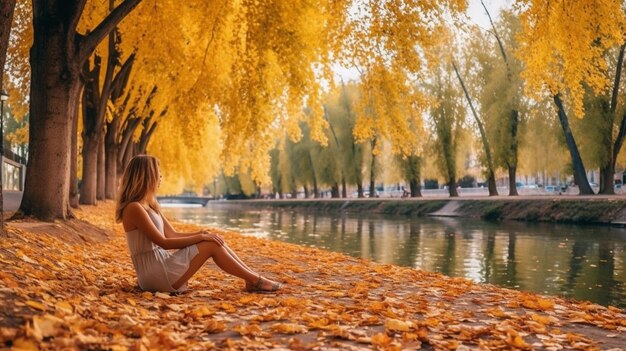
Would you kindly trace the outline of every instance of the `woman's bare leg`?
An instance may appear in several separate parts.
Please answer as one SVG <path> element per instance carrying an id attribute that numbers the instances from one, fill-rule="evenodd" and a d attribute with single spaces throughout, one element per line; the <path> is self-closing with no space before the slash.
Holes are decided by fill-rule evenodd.
<path id="1" fill-rule="evenodd" d="M 224 244 L 224 247 L 235 260 L 241 265 L 247 269 L 252 272 L 255 272 L 245 264 L 227 244 Z"/>
<path id="2" fill-rule="evenodd" d="M 197 244 L 199 254 L 191 260 L 188 270 L 172 285 L 174 289 L 178 289 L 196 273 L 208 258 L 213 258 L 214 262 L 223 270 L 228 273 L 238 277 L 244 279 L 247 287 L 259 282 L 260 275 L 245 265 L 233 251 L 225 245 L 221 246 L 213 242 L 205 241 Z M 275 282 L 264 278 L 262 279 L 260 289 L 271 290 Z"/>
<path id="3" fill-rule="evenodd" d="M 259 288 L 258 284 L 260 284 L 260 288 L 270 290 L 278 283 L 263 277 L 261 282 L 257 281 L 254 282 L 246 281 L 246 289 L 249 290 L 254 289 L 256 284 L 258 289 Z M 245 264 L 231 248 L 224 244 L 224 248 L 229 252 L 233 259 L 237 261 L 241 265 L 246 268 L 250 271 L 258 276 L 258 280 L 262 278 Z"/>
<path id="4" fill-rule="evenodd" d="M 214 262 L 223 270 L 228 273 L 243 279 L 247 282 L 254 282 L 258 280 L 258 274 L 241 265 L 237 260 L 235 260 L 225 248 L 213 242 L 203 241 L 203 242 L 196 244 L 200 253 L 191 260 L 188 270 L 171 286 L 175 289 L 179 288 L 197 272 L 200 268 L 209 258 L 213 258 Z"/>

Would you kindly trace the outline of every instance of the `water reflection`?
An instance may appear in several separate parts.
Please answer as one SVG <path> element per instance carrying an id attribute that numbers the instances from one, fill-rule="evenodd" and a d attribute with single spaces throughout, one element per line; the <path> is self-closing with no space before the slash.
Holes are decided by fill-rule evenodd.
<path id="1" fill-rule="evenodd" d="M 170 216 L 182 221 L 237 230 L 247 234 L 309 246 L 318 247 L 380 262 L 408 266 L 517 289 L 572 297 L 626 308 L 626 229 L 621 228 L 543 224 L 529 224 L 520 222 L 494 223 L 464 219 L 442 218 L 414 218 L 371 215 L 324 214 L 274 210 L 270 211 L 238 208 L 230 205 L 214 205 L 207 208 L 168 208 L 163 210 Z"/>

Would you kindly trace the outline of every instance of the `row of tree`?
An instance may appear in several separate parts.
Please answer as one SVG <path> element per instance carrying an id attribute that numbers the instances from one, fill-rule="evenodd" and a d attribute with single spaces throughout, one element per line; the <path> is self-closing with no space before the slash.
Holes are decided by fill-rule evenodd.
<path id="1" fill-rule="evenodd" d="M 597 152 L 602 173 L 601 192 L 612 193 L 614 169 L 626 132 L 620 81 L 624 51 L 626 20 L 624 4 L 619 1 L 516 0 L 515 12 L 502 14 L 503 20 L 482 32 L 462 24 L 466 0 L 415 1 L 279 0 L 230 2 L 201 0 L 145 2 L 130 0 L 102 2 L 82 0 L 7 0 L 0 9 L 1 67 L 8 56 L 8 79 L 1 82 L 11 93 L 14 112 L 29 110 L 29 161 L 21 212 L 44 219 L 71 217 L 70 199 L 89 204 L 114 195 L 117 173 L 134 153 L 150 151 L 161 158 L 166 173 L 165 193 L 189 184 L 200 186 L 219 172 L 248 174 L 255 184 L 270 184 L 272 172 L 276 188 L 299 182 L 292 176 L 308 177 L 314 193 L 321 183 L 330 185 L 336 195 L 344 183 L 363 184 L 363 169 L 342 159 L 369 154 L 370 183 L 375 179 L 377 159 L 385 146 L 416 175 L 425 152 L 437 150 L 437 162 L 452 191 L 458 175 L 458 153 L 470 125 L 475 126 L 482 163 L 492 196 L 496 193 L 494 172 L 506 168 L 513 186 L 520 161 L 519 133 L 530 116 L 553 116 L 554 107 L 570 155 L 573 174 L 582 193 L 591 193 L 580 151 L 580 136 L 572 130 L 586 123 L 584 136 L 599 132 Z M 354 103 L 326 105 L 321 81 L 332 81 L 332 65 L 338 61 L 354 67 L 361 73 Z M 333 144 L 343 152 L 330 167 L 315 167 L 314 162 L 332 156 Z M 353 122 L 335 121 L 337 108 L 349 109 Z M 291 172 L 275 172 L 271 164 L 290 164 Z M 76 198 L 79 173 L 82 179 L 81 196 Z M 583 118 L 581 123 L 570 121 L 567 114 Z M 353 128 L 343 128 L 340 123 L 353 123 Z M 277 135 L 280 147 L 275 150 Z"/>

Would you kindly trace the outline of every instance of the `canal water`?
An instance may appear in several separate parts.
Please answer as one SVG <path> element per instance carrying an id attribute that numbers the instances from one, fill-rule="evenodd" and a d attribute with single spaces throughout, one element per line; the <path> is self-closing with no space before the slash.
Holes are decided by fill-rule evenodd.
<path id="1" fill-rule="evenodd" d="M 379 262 L 412 267 L 515 289 L 592 301 L 600 304 L 626 308 L 626 229 L 606 226 L 583 226 L 517 222 L 494 223 L 470 219 L 396 216 L 364 214 L 308 213 L 276 209 L 266 210 L 222 204 L 214 204 L 207 207 L 163 207 L 165 216 L 184 222 L 235 230 L 248 235 L 326 249 Z"/>

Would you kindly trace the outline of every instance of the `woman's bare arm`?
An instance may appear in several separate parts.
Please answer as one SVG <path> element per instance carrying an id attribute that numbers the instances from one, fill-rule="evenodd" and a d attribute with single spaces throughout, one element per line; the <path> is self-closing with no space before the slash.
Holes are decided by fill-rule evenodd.
<path id="1" fill-rule="evenodd" d="M 223 246 L 223 241 L 215 236 L 210 234 L 199 233 L 182 237 L 167 237 L 162 234 L 153 223 L 146 210 L 138 203 L 130 203 L 124 210 L 123 219 L 124 229 L 127 231 L 138 229 L 148 237 L 155 244 L 165 249 L 177 249 L 189 246 L 204 241 L 213 241 Z"/>

